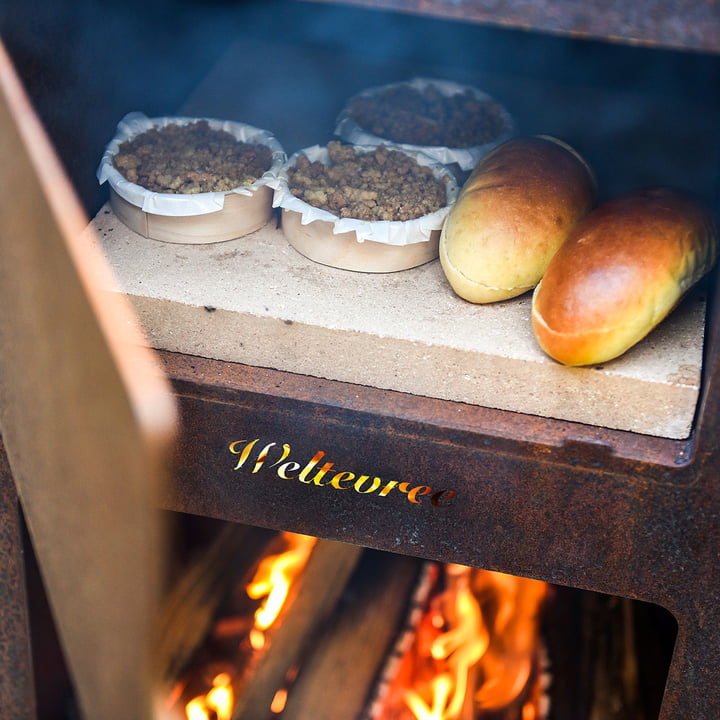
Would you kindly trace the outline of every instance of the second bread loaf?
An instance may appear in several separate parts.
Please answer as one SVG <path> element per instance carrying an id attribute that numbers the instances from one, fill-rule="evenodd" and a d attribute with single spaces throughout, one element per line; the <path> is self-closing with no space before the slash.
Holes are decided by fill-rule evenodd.
<path id="1" fill-rule="evenodd" d="M 566 365 L 586 365 L 602 363 L 619 356 L 642 339 L 669 314 L 686 293 L 714 264 L 717 252 L 717 236 L 714 220 L 709 210 L 695 198 L 685 193 L 667 188 L 652 188 L 631 192 L 603 203 L 578 224 L 551 262 L 533 295 L 532 308 L 533 330 L 541 348 L 554 359 Z"/>

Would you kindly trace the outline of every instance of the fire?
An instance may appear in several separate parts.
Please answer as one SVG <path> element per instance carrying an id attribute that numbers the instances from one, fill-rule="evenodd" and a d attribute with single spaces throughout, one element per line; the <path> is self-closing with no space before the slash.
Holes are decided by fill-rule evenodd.
<path id="1" fill-rule="evenodd" d="M 530 677 L 538 640 L 538 612 L 547 592 L 546 583 L 497 573 L 491 575 L 493 589 L 499 606 L 493 629 L 493 639 L 480 662 L 480 667 L 484 681 L 475 694 L 475 699 L 478 707 L 485 710 L 500 709 L 515 700 L 526 685 Z"/>
<path id="2" fill-rule="evenodd" d="M 303 570 L 317 539 L 309 536 L 286 534 L 289 546 L 287 550 L 280 554 L 264 558 L 260 563 L 254 577 L 247 588 L 247 593 L 250 598 L 255 599 L 265 598 L 255 614 L 255 628 L 262 631 L 270 627 L 278 616 L 286 600 L 294 578 Z"/>
<path id="3" fill-rule="evenodd" d="M 444 569 L 444 590 L 434 599 L 428 614 L 421 623 L 411 657 L 405 660 L 404 670 L 397 677 L 391 704 L 402 696 L 406 710 L 385 713 L 384 718 L 399 717 L 418 720 L 473 720 L 518 703 L 518 717 L 524 720 L 536 720 L 540 717 L 537 697 L 528 698 L 526 693 L 538 652 L 538 614 L 547 591 L 546 583 L 487 571 L 477 570 L 458 565 L 446 565 Z M 397 683 L 404 685 L 405 690 L 398 690 Z"/>
<path id="4" fill-rule="evenodd" d="M 287 688 L 280 688 L 276 693 L 271 704 L 270 711 L 274 714 L 280 714 L 285 708 L 287 702 L 288 696 L 288 692 Z"/>
<path id="5" fill-rule="evenodd" d="M 415 716 L 419 720 L 443 720 L 446 716 L 446 709 L 448 701 L 452 691 L 453 682 L 451 676 L 447 674 L 435 676 L 431 682 L 432 692 L 432 700 L 430 706 L 426 705 L 424 700 L 418 693 L 413 690 L 408 690 L 406 697 L 406 701 Z"/>
<path id="6" fill-rule="evenodd" d="M 286 549 L 282 552 L 266 557 L 261 560 L 253 577 L 246 589 L 247 596 L 254 600 L 264 599 L 254 614 L 254 624 L 247 636 L 250 647 L 255 651 L 259 651 L 265 646 L 266 640 L 265 632 L 275 623 L 287 599 L 293 583 L 305 566 L 317 540 L 313 537 L 283 532 L 281 536 Z M 227 673 L 221 673 L 214 678 L 211 688 L 206 695 L 193 698 L 185 706 L 186 720 L 231 720 L 234 699 L 231 678 Z"/>
<path id="7" fill-rule="evenodd" d="M 412 645 L 398 663 L 382 709 L 372 716 L 380 720 L 481 720 L 500 711 L 520 720 L 541 720 L 545 715 L 538 663 L 539 653 L 539 614 L 548 589 L 547 583 L 452 564 L 429 564 L 427 588 L 435 588 L 416 609 L 423 610 L 411 624 L 415 632 Z M 257 602 L 253 618 L 249 612 L 241 646 L 249 653 L 257 653 L 273 640 L 267 630 L 277 624 L 295 581 L 305 567 L 317 540 L 310 536 L 281 533 L 282 551 L 263 558 L 245 589 L 247 597 Z M 185 706 L 186 720 L 233 720 L 233 681 L 228 673 L 216 674 L 208 693 L 194 698 Z M 289 677 L 285 686 L 279 688 L 268 711 L 277 716 L 283 712 L 293 678 Z"/>
<path id="8" fill-rule="evenodd" d="M 212 681 L 213 688 L 205 695 L 194 698 L 186 704 L 185 711 L 187 720 L 209 720 L 214 717 L 218 720 L 231 720 L 231 716 L 233 704 L 233 693 L 230 676 L 225 673 L 220 673 Z"/>

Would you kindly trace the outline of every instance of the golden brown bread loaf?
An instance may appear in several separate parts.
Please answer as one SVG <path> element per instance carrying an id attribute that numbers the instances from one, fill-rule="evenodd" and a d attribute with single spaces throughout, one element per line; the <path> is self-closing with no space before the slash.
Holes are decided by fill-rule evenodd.
<path id="1" fill-rule="evenodd" d="M 496 148 L 478 162 L 446 219 L 440 239 L 440 260 L 447 279 L 456 293 L 472 303 L 488 303 L 515 297 L 535 287 L 551 258 L 577 221 L 591 210 L 595 196 L 595 178 L 588 165 L 577 152 L 561 141 L 544 135 L 512 139 Z"/>
<path id="2" fill-rule="evenodd" d="M 713 265 L 717 251 L 717 237 L 711 213 L 694 198 L 670 189 L 655 188 L 626 194 L 603 204 L 578 224 L 551 261 L 533 296 L 532 315 L 533 330 L 541 348 L 555 360 L 568 365 L 598 364 L 619 356 L 639 341 L 670 313 L 682 297 Z"/>

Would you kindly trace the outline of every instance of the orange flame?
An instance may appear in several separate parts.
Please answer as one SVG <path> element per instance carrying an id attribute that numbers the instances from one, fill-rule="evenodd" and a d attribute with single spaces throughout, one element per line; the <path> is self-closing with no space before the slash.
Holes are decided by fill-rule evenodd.
<path id="1" fill-rule="evenodd" d="M 280 533 L 287 549 L 282 552 L 262 559 L 252 579 L 245 590 L 251 599 L 265 599 L 255 612 L 254 625 L 248 634 L 248 641 L 251 647 L 257 651 L 263 648 L 266 642 L 265 631 L 273 625 L 282 609 L 294 580 L 302 571 L 305 566 L 317 539 L 312 537 L 290 533 Z M 195 697 L 185 705 L 186 720 L 231 720 L 234 699 L 230 676 L 224 672 L 213 679 L 213 687 L 206 695 Z"/>
<path id="2" fill-rule="evenodd" d="M 231 716 L 234 698 L 232 688 L 230 684 L 231 678 L 227 673 L 220 673 L 212 680 L 213 687 L 206 695 L 194 698 L 185 705 L 186 720 L 209 720 L 213 716 L 218 720 L 231 720 Z"/>
<path id="3" fill-rule="evenodd" d="M 255 574 L 246 591 L 249 597 L 253 599 L 265 598 L 255 614 L 255 627 L 260 630 L 265 630 L 271 626 L 279 614 L 287 598 L 292 583 L 295 578 L 303 569 L 317 539 L 309 536 L 286 533 L 284 535 L 290 547 L 282 553 L 264 558 L 260 563 Z"/>
<path id="4" fill-rule="evenodd" d="M 421 632 L 434 634 L 430 642 L 419 637 L 415 652 L 418 656 L 412 662 L 411 677 L 404 680 L 408 688 L 403 694 L 405 704 L 416 720 L 456 720 L 475 717 L 487 712 L 507 707 L 519 698 L 530 678 L 538 647 L 538 612 L 546 593 L 546 583 L 487 571 L 475 570 L 459 565 L 446 565 L 445 570 L 446 589 L 437 601 L 440 607 L 435 609 Z M 539 717 L 536 699 L 524 703 L 521 711 L 523 720 L 535 720 Z"/>
<path id="5" fill-rule="evenodd" d="M 531 674 L 534 655 L 537 646 L 538 626 L 538 610 L 547 593 L 547 586 L 544 582 L 492 573 L 493 587 L 499 607 L 493 630 L 493 640 L 479 665 L 485 680 L 476 693 L 475 698 L 478 707 L 487 710 L 499 709 L 507 705 L 517 697 L 526 685 Z"/>
<path id="6" fill-rule="evenodd" d="M 446 716 L 446 709 L 448 701 L 452 691 L 453 681 L 449 674 L 442 674 L 434 677 L 431 682 L 432 692 L 432 699 L 430 705 L 427 705 L 419 693 L 411 689 L 407 691 L 406 697 L 406 701 L 415 716 L 419 720 L 443 720 Z"/>

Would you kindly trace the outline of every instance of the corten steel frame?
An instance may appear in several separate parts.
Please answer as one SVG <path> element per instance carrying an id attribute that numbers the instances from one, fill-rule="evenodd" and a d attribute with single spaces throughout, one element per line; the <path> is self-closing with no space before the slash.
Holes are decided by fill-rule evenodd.
<path id="1" fill-rule="evenodd" d="M 493 24 L 501 26 L 568 35 L 581 38 L 610 38 L 641 45 L 673 47 L 717 53 L 720 43 L 720 7 L 717 0 L 638 0 L 632 3 L 621 0 L 585 0 L 581 3 L 574 0 L 457 0 L 342 0 L 353 5 L 412 13 L 418 13 L 445 18 Z M 341 0 L 323 0 L 335 4 Z"/>
<path id="2" fill-rule="evenodd" d="M 692 437 L 681 442 L 420 397 L 172 353 L 160 354 L 181 406 L 181 433 L 173 482 L 161 504 L 166 509 L 324 537 L 384 550 L 475 566 L 655 603 L 671 611 L 678 623 L 677 640 L 660 719 L 716 720 L 720 707 L 720 614 L 717 601 L 720 493 L 717 489 L 720 427 L 720 284 L 713 282 L 703 387 Z M 16 708 L 15 718 L 34 718 L 25 590 L 23 582 L 20 508 L 4 453 L 0 457 L 0 608 L 0 708 Z M 400 494 L 383 498 L 282 479 L 277 473 L 239 473 L 229 443 L 254 438 L 292 446 L 292 457 L 307 459 L 323 449 L 336 468 L 453 490 L 457 497 L 439 504 L 409 502 Z"/>
<path id="3" fill-rule="evenodd" d="M 25 570 L 23 560 L 22 524 L 19 502 L 5 452 L 0 439 L 0 712 L 8 713 L 10 709 L 19 720 L 32 720 L 35 716 L 35 702 L 29 629 L 29 617 L 25 586 Z"/>

